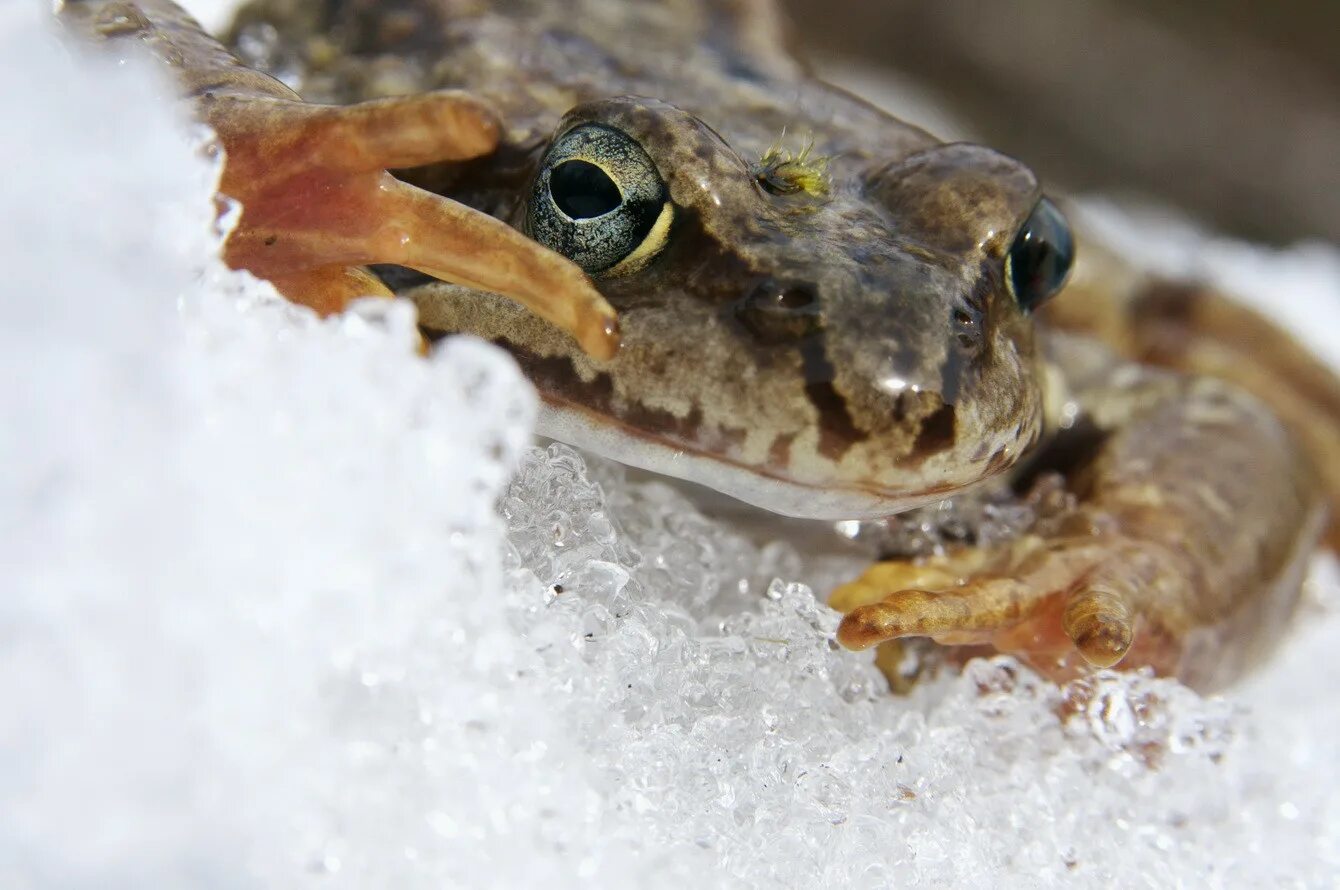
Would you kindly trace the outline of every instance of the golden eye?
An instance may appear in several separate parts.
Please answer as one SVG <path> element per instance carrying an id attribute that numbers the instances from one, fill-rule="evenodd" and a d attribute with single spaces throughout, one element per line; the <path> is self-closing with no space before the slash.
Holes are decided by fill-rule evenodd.
<path id="1" fill-rule="evenodd" d="M 656 165 L 638 143 L 620 130 L 598 124 L 584 124 L 558 136 L 544 157 L 530 195 L 527 216 L 528 232 L 539 242 L 574 261 L 589 274 L 605 276 L 627 275 L 643 267 L 666 245 L 674 210 Z"/>

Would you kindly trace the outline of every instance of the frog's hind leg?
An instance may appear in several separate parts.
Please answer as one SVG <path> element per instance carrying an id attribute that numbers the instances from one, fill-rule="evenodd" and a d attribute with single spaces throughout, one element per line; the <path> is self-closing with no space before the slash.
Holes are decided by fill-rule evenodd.
<path id="1" fill-rule="evenodd" d="M 220 192 L 242 203 L 241 219 L 223 249 L 226 262 L 272 280 L 286 297 L 325 313 L 340 311 L 353 297 L 391 293 L 361 267 L 372 262 L 403 265 L 451 282 L 506 295 L 573 334 L 586 351 L 608 359 L 619 343 L 614 312 L 577 266 L 488 215 L 396 180 L 386 170 L 474 158 L 495 150 L 501 128 L 495 114 L 481 102 L 460 92 L 440 91 L 342 106 L 308 104 L 280 82 L 241 64 L 175 4 L 161 0 L 67 0 L 60 14 L 74 29 L 98 40 L 140 40 L 173 68 L 201 118 L 213 128 L 226 152 Z"/>
<path id="2" fill-rule="evenodd" d="M 1114 382 L 1078 394 L 1089 421 L 1106 433 L 1068 481 L 1078 502 L 1020 539 L 983 549 L 964 549 L 923 562 L 893 561 L 879 564 L 833 594 L 832 605 L 845 613 L 839 641 L 856 649 L 903 636 L 928 636 L 945 644 L 985 644 L 1019 656 L 1049 675 L 1061 680 L 1091 668 L 1148 666 L 1204 689 L 1224 685 L 1260 657 L 1283 633 L 1296 601 L 1308 555 L 1316 543 L 1324 513 L 1311 470 L 1282 427 L 1262 404 L 1220 381 L 1177 377 L 1127 366 L 1103 377 Z"/>
<path id="3" fill-rule="evenodd" d="M 1228 380 L 1266 402 L 1302 445 L 1327 492 L 1331 507 L 1330 545 L 1340 551 L 1340 379 L 1333 369 L 1299 343 L 1297 339 L 1262 312 L 1203 283 L 1172 279 L 1134 268 L 1098 244 L 1085 244 L 1077 270 L 1063 295 L 1044 308 L 1043 319 L 1053 327 L 1101 340 L 1130 361 Z"/>

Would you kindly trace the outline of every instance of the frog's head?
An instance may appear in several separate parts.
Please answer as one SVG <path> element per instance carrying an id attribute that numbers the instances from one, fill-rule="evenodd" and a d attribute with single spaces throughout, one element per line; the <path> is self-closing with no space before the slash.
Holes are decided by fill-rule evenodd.
<path id="1" fill-rule="evenodd" d="M 827 163 L 758 149 L 744 155 L 698 117 L 659 101 L 624 98 L 585 103 L 566 114 L 537 164 L 514 221 L 537 239 L 581 265 L 620 313 L 624 346 L 611 362 L 596 362 L 580 354 L 557 332 L 513 309 L 486 333 L 513 350 L 547 402 L 542 431 L 629 463 L 691 479 L 776 512 L 820 518 L 884 516 L 981 480 L 1010 466 L 1039 436 L 1042 404 L 1029 310 L 1061 287 L 1073 253 L 1066 223 L 1022 164 L 979 145 L 931 143 L 892 159 L 836 154 Z"/>

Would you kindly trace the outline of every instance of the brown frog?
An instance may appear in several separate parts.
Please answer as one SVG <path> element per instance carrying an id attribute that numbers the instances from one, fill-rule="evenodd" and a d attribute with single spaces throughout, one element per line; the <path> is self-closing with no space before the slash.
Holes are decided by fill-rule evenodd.
<path id="1" fill-rule="evenodd" d="M 230 39 L 242 66 L 168 2 L 66 2 L 65 18 L 99 37 L 144 39 L 173 66 L 229 153 L 222 189 L 245 207 L 226 258 L 273 280 L 290 298 L 333 312 L 357 294 L 394 292 L 416 302 L 426 339 L 466 331 L 511 351 L 544 399 L 540 432 L 634 465 L 695 481 L 781 515 L 825 519 L 877 519 L 1006 478 L 1022 492 L 1039 477 L 1060 473 L 1069 493 L 1042 523 L 1011 541 L 959 548 L 924 560 L 889 559 L 833 593 L 842 644 L 860 649 L 911 635 L 1014 653 L 1057 679 L 1097 666 L 1149 667 L 1207 689 L 1231 680 L 1282 635 L 1340 482 L 1340 383 L 1256 314 L 1203 289 L 1151 279 L 1086 243 L 1086 261 L 1071 275 L 1075 247 L 1068 222 L 1025 165 L 980 145 L 948 144 L 810 76 L 791 54 L 782 17 L 764 0 L 330 0 L 262 0 L 241 10 Z M 1068 277 L 1074 278 L 1047 326 L 1039 317 Z M 1283 422 L 1247 391 L 1272 398 Z"/>

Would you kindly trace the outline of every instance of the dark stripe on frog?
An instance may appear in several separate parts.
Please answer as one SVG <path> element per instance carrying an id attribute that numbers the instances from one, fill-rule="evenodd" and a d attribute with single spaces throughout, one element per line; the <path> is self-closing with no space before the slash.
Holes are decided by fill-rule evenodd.
<path id="1" fill-rule="evenodd" d="M 921 420 L 920 428 L 913 443 L 909 457 L 910 461 L 921 461 L 953 446 L 956 436 L 956 412 L 953 404 L 942 404 L 939 408 Z"/>
<path id="2" fill-rule="evenodd" d="M 835 369 L 827 355 L 823 335 L 805 337 L 799 344 L 806 381 L 804 391 L 817 413 L 819 422 L 818 453 L 831 460 L 839 461 L 852 446 L 868 438 L 870 434 L 856 426 L 845 397 L 834 387 Z"/>
<path id="3" fill-rule="evenodd" d="M 519 364 L 525 376 L 532 381 L 546 399 L 556 399 L 583 406 L 596 414 L 616 419 L 627 427 L 644 432 L 648 438 L 663 438 L 701 447 L 704 428 L 701 409 L 696 406 L 684 417 L 637 403 L 615 405 L 613 378 L 602 371 L 589 381 L 583 380 L 577 371 L 571 358 L 566 356 L 540 356 L 499 336 L 490 341 L 509 352 Z M 728 447 L 737 448 L 743 444 L 747 434 L 745 430 L 716 428 L 710 431 Z M 420 330 L 425 339 L 432 343 L 458 332 L 438 330 L 421 325 Z"/>
<path id="4" fill-rule="evenodd" d="M 776 437 L 769 449 L 769 465 L 776 470 L 785 470 L 790 465 L 795 434 L 781 434 Z"/>
<path id="5" fill-rule="evenodd" d="M 952 446 L 956 437 L 956 412 L 953 405 L 944 403 L 938 395 L 924 392 L 903 391 L 893 401 L 891 411 L 894 422 L 902 427 L 916 424 L 914 436 L 910 430 L 911 446 L 902 462 L 910 466 L 920 462 Z M 929 401 L 935 404 L 935 408 L 925 405 Z"/>

